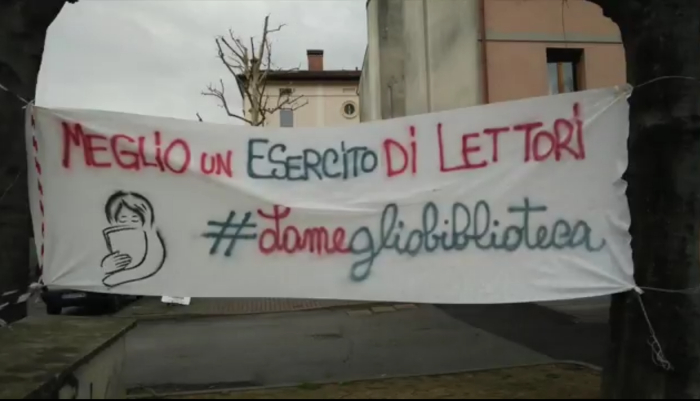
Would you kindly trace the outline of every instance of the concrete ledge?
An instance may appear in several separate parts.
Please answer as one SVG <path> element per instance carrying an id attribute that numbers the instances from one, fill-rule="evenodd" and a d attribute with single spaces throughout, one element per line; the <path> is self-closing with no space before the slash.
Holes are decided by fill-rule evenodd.
<path id="1" fill-rule="evenodd" d="M 123 340 L 124 334 L 136 326 L 133 320 L 119 319 L 52 317 L 40 318 L 28 318 L 16 323 L 9 328 L 0 328 L 0 399 L 48 399 L 63 398 L 61 394 L 67 386 L 72 386 L 77 396 L 78 388 L 74 374 L 118 341 Z"/>
<path id="2" fill-rule="evenodd" d="M 157 298 L 144 298 L 120 311 L 113 317 L 133 319 L 140 322 L 163 321 L 174 321 L 200 319 L 232 317 L 241 317 L 259 315 L 271 315 L 285 313 L 295 313 L 311 311 L 355 310 L 387 305 L 387 303 L 333 300 L 309 300 L 269 299 L 270 298 L 252 299 L 247 298 L 235 299 L 193 299 L 191 305 L 187 306 L 176 305 L 170 306 L 165 305 Z"/>

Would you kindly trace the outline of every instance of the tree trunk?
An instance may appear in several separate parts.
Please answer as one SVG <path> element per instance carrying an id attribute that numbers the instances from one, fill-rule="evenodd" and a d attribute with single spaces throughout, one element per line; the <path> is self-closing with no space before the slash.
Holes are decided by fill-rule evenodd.
<path id="1" fill-rule="evenodd" d="M 602 6 L 604 13 L 619 25 L 626 54 L 628 81 L 635 86 L 666 76 L 682 76 L 694 79 L 671 78 L 658 80 L 636 88 L 629 100 L 630 108 L 629 166 L 625 177 L 629 185 L 627 193 L 632 219 L 631 232 L 635 276 L 639 286 L 666 289 L 684 289 L 700 285 L 700 0 L 588 0 Z M 700 398 L 700 294 L 670 293 L 648 290 L 642 297 L 666 358 L 674 366 L 671 372 L 654 365 L 649 339 L 650 331 L 635 293 L 615 295 L 611 309 L 611 328 L 612 342 L 609 361 L 604 371 L 603 394 L 604 398 Z"/>
<path id="2" fill-rule="evenodd" d="M 0 305 L 7 303 L 11 305 L 0 310 L 0 319 L 11 322 L 25 317 L 27 312 L 26 303 L 17 304 L 17 298 L 26 292 L 29 279 L 29 249 L 31 228 L 28 204 L 27 163 L 24 136 L 25 127 L 24 104 L 17 96 L 30 100 L 34 98 L 47 29 L 60 11 L 66 0 L 1 0 L 0 5 L 0 84 L 8 88 L 14 95 L 0 89 L 0 204 Z"/>

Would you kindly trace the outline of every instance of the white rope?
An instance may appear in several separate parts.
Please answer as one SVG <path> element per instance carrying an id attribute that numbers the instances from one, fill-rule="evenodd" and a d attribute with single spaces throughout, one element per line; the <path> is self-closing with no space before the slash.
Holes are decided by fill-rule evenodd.
<path id="1" fill-rule="evenodd" d="M 4 85 L 0 82 L 0 89 L 14 96 L 24 104 L 23 109 L 25 109 L 34 102 L 27 101 L 26 99 L 10 90 Z M 23 170 L 15 176 L 13 180 L 5 189 L 0 197 L 0 204 L 2 201 L 18 180 Z"/>
<path id="2" fill-rule="evenodd" d="M 8 193 L 16 183 L 18 180 L 20 176 L 22 171 L 20 171 L 14 178 L 13 180 L 6 188 L 0 196 L 0 204 L 1 204 L 3 200 Z"/>
<path id="3" fill-rule="evenodd" d="M 643 292 L 640 287 L 635 288 L 637 298 L 650 332 L 650 337 L 647 342 L 651 349 L 652 355 L 652 360 L 655 365 L 666 371 L 673 371 L 674 368 L 670 361 L 666 358 L 663 348 L 658 338 L 642 298 Z"/>
<path id="4" fill-rule="evenodd" d="M 32 101 L 27 101 L 26 99 L 10 90 L 7 87 L 0 83 L 0 89 L 14 96 L 19 100 L 24 103 L 24 105 L 23 109 L 24 109 L 33 103 L 33 99 Z"/>
<path id="5" fill-rule="evenodd" d="M 639 289 L 646 291 L 665 293 L 672 294 L 677 294 L 692 295 L 700 293 L 700 286 L 690 288 L 682 289 L 665 289 L 650 287 L 636 287 Z"/>

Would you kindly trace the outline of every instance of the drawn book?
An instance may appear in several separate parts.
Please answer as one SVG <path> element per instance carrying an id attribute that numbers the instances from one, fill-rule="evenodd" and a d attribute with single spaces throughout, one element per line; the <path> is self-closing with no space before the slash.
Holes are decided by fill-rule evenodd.
<path id="1" fill-rule="evenodd" d="M 146 234 L 140 227 L 136 227 L 124 225 L 107 227 L 103 232 L 107 247 L 110 254 L 116 252 L 131 256 L 131 264 L 127 267 L 131 267 L 141 262 L 145 256 L 147 251 L 147 243 Z"/>

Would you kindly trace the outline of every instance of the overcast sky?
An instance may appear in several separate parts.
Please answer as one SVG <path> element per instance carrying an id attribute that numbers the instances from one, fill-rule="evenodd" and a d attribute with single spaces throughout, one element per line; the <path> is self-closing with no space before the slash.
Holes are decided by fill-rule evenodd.
<path id="1" fill-rule="evenodd" d="M 306 49 L 324 49 L 326 69 L 353 69 L 361 67 L 366 43 L 366 25 L 365 0 L 81 0 L 76 4 L 67 4 L 49 30 L 38 87 L 37 105 L 49 107 L 70 107 L 109 110 L 196 120 L 195 112 L 199 112 L 205 121 L 240 123 L 226 116 L 214 98 L 199 95 L 208 83 L 224 78 L 231 103 L 238 111 L 241 103 L 235 84 L 217 58 L 214 38 L 232 28 L 240 37 L 260 36 L 265 15 L 271 14 L 271 24 L 287 24 L 281 32 L 274 34 L 273 49 L 273 63 L 280 67 L 306 67 Z"/>

